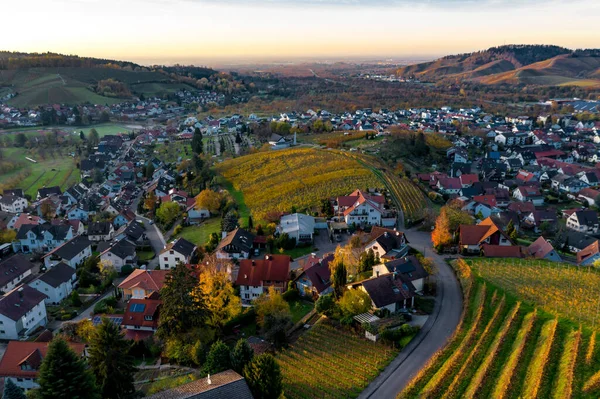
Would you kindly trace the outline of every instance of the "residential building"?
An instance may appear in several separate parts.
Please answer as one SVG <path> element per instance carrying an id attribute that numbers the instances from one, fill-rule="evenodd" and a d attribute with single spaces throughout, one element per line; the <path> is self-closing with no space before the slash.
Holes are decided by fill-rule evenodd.
<path id="1" fill-rule="evenodd" d="M 404 233 L 391 229 L 375 226 L 371 230 L 370 235 L 371 241 L 366 244 L 365 251 L 372 249 L 376 257 L 384 261 L 396 259 L 405 256 L 409 250 L 408 241 Z"/>
<path id="2" fill-rule="evenodd" d="M 240 295 L 243 305 L 248 305 L 262 294 L 267 292 L 271 286 L 281 293 L 285 292 L 289 278 L 290 265 L 291 259 L 288 255 L 269 255 L 262 259 L 253 260 L 247 259 L 241 259 L 236 283 L 240 288 Z"/>
<path id="3" fill-rule="evenodd" d="M 137 263 L 136 245 L 125 239 L 122 239 L 111 243 L 103 242 L 98 245 L 98 250 L 100 253 L 100 259 L 102 260 L 111 262 L 118 273 L 125 266 L 130 266 L 133 268 Z"/>
<path id="4" fill-rule="evenodd" d="M 302 273 L 295 279 L 296 286 L 302 296 L 309 296 L 315 298 L 332 292 L 331 273 L 329 265 L 334 259 L 334 254 L 329 254 L 319 258 L 315 255 L 311 255 L 304 264 Z"/>
<path id="5" fill-rule="evenodd" d="M 482 245 L 485 244 L 507 246 L 513 245 L 508 236 L 491 218 L 486 218 L 477 225 L 460 225 L 459 242 L 460 250 L 469 253 L 479 253 Z"/>
<path id="6" fill-rule="evenodd" d="M 253 396 L 244 378 L 233 370 L 228 370 L 173 388 L 172 388 L 147 397 L 147 399 L 219 399 L 223 398 L 248 399 L 253 399 Z"/>
<path id="7" fill-rule="evenodd" d="M 372 302 L 372 308 L 377 309 L 385 309 L 392 313 L 415 306 L 414 305 L 414 297 L 416 293 L 416 289 L 410 281 L 402 279 L 401 275 L 397 273 L 388 273 L 350 285 L 350 289 L 360 289 L 368 294 Z"/>
<path id="8" fill-rule="evenodd" d="M 31 287 L 46 295 L 45 303 L 51 305 L 58 304 L 70 295 L 71 295 L 76 278 L 76 270 L 64 262 L 61 262 L 39 276 L 28 284 Z"/>
<path id="9" fill-rule="evenodd" d="M 75 269 L 80 265 L 88 258 L 92 256 L 92 250 L 91 243 L 87 237 L 79 235 L 51 251 L 42 257 L 44 264 L 48 269 L 60 263 L 65 263 L 74 269 Z"/>
<path id="10" fill-rule="evenodd" d="M 39 342 L 9 341 L 3 356 L 0 362 L 0 377 L 10 380 L 17 386 L 25 391 L 39 387 L 37 380 L 39 370 L 42 362 L 46 355 L 50 342 Z M 83 357 L 85 350 L 85 344 L 69 342 L 68 345 L 78 356 Z"/>
<path id="11" fill-rule="evenodd" d="M 338 216 L 343 217 L 346 224 L 351 225 L 387 225 L 389 220 L 384 223 L 384 218 L 392 220 L 392 225 L 395 225 L 395 219 L 386 214 L 385 205 L 385 198 L 381 195 L 373 195 L 365 193 L 360 190 L 356 190 L 348 196 L 338 197 L 334 205 L 334 210 Z"/>
<path id="12" fill-rule="evenodd" d="M 124 300 L 135 299 L 143 299 L 148 297 L 155 293 L 159 293 L 160 289 L 163 287 L 166 276 L 169 272 L 169 270 L 150 270 L 136 269 L 117 287 L 121 290 Z"/>
<path id="13" fill-rule="evenodd" d="M 594 234 L 598 233 L 599 225 L 598 214 L 596 211 L 588 210 L 580 210 L 572 213 L 567 219 L 566 224 L 567 228 L 574 230 L 578 232 L 590 234 Z"/>
<path id="14" fill-rule="evenodd" d="M 0 210 L 11 213 L 19 213 L 24 212 L 27 207 L 28 207 L 28 203 L 27 199 L 13 195 L 5 195 L 0 198 Z"/>
<path id="15" fill-rule="evenodd" d="M 121 326 L 126 329 L 126 338 L 136 340 L 143 340 L 153 335 L 156 331 L 158 327 L 160 308 L 162 301 L 158 299 L 153 299 L 145 298 L 143 299 L 130 299 L 126 307 Z"/>
<path id="16" fill-rule="evenodd" d="M 7 340 L 15 340 L 27 337 L 39 327 L 47 325 L 47 317 L 45 303 L 46 295 L 26 285 L 14 289 L 0 298 L 0 339 Z"/>
<path id="17" fill-rule="evenodd" d="M 376 278 L 383 275 L 391 273 L 400 275 L 402 280 L 406 281 L 410 281 L 417 293 L 421 293 L 424 288 L 425 280 L 428 276 L 428 274 L 416 257 L 411 255 L 373 266 L 373 277 Z"/>
<path id="18" fill-rule="evenodd" d="M 561 262 L 562 260 L 559 254 L 554 248 L 551 243 L 547 241 L 544 237 L 540 236 L 526 249 L 529 255 L 537 259 L 543 259 L 552 261 L 557 262 Z"/>
<path id="19" fill-rule="evenodd" d="M 228 233 L 222 240 L 221 240 L 216 249 L 216 255 L 218 259 L 248 259 L 252 252 L 254 239 L 254 235 L 243 229 L 238 228 Z"/>
<path id="20" fill-rule="evenodd" d="M 530 186 L 524 186 L 520 187 L 517 187 L 513 193 L 513 197 L 519 201 L 524 202 L 532 202 L 536 206 L 542 206 L 544 203 L 544 197 L 540 192 L 539 188 Z"/>
<path id="21" fill-rule="evenodd" d="M 48 223 L 38 225 L 28 224 L 22 224 L 17 233 L 16 239 L 13 243 L 13 250 L 16 252 L 23 252 L 27 253 L 34 252 L 49 252 L 71 239 L 74 237 L 71 226 L 59 225 L 53 225 Z"/>
<path id="22" fill-rule="evenodd" d="M 110 241 L 114 237 L 115 231 L 112 223 L 107 221 L 103 221 L 99 222 L 92 222 L 89 224 L 87 234 L 90 241 L 98 242 L 99 241 Z"/>
<path id="23" fill-rule="evenodd" d="M 159 261 L 160 269 L 167 270 L 175 267 L 179 263 L 190 264 L 195 254 L 197 249 L 196 245 L 182 238 L 179 238 L 169 244 L 159 253 Z"/>
<path id="24" fill-rule="evenodd" d="M 0 292 L 5 293 L 9 292 L 22 283 L 24 279 L 25 279 L 32 274 L 32 269 L 36 266 L 20 254 L 15 254 L 1 261 L 0 262 Z"/>
<path id="25" fill-rule="evenodd" d="M 276 230 L 278 234 L 287 234 L 290 239 L 295 239 L 297 243 L 312 243 L 315 226 L 315 217 L 303 214 L 295 213 L 294 214 L 286 215 L 281 218 L 280 223 Z"/>

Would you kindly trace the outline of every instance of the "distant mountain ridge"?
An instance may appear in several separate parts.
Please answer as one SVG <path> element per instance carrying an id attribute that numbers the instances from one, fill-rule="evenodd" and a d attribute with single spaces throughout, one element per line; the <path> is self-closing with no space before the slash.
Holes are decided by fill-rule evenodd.
<path id="1" fill-rule="evenodd" d="M 434 82 L 443 81 L 471 81 L 487 84 L 515 84 L 600 86 L 600 49 L 573 50 L 553 45 L 507 45 L 471 53 L 446 56 L 430 62 L 406 66 L 396 70 L 396 75 Z"/>

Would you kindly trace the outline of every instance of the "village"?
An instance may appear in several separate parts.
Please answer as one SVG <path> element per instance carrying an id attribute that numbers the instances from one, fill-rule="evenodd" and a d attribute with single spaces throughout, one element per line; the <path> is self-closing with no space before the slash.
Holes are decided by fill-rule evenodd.
<path id="1" fill-rule="evenodd" d="M 172 312 L 163 297 L 177 283 L 202 281 L 212 288 L 205 295 L 224 298 L 228 312 L 211 329 L 210 338 L 194 336 L 202 345 L 203 358 L 222 342 L 245 340 L 255 353 L 274 352 L 320 326 L 353 326 L 355 334 L 387 348 L 378 368 L 411 342 L 434 310 L 437 266 L 447 258 L 465 257 L 549 260 L 583 266 L 594 265 L 600 258 L 598 207 L 600 194 L 600 123 L 596 119 L 599 103 L 576 100 L 555 100 L 545 105 L 549 111 L 536 117 L 487 115 L 481 108 L 461 109 L 358 110 L 334 115 L 324 110 L 259 117 L 255 115 L 198 119 L 183 108 L 163 108 L 152 101 L 98 110 L 112 118 L 151 121 L 152 125 L 130 133 L 105 135 L 78 163 L 79 182 L 69 187 L 39 187 L 33 198 L 17 187 L 5 189 L 0 199 L 0 230 L 11 239 L 0 247 L 0 340 L 7 342 L 0 363 L 0 375 L 25 390 L 37 388 L 37 368 L 53 334 L 71 332 L 73 350 L 85 354 L 85 343 L 77 331 L 83 324 L 100 325 L 106 318 L 123 330 L 126 338 L 136 343 L 139 368 L 150 371 L 202 364 L 180 354 L 190 349 L 173 337 L 188 331 L 161 322 L 161 312 Z M 244 214 L 238 193 L 217 176 L 211 166 L 231 157 L 309 147 L 328 147 L 311 143 L 310 138 L 321 134 L 341 136 L 341 152 L 375 156 L 396 138 L 395 128 L 414 134 L 439 135 L 447 145 L 439 151 L 439 163 L 405 170 L 401 179 L 420 191 L 429 210 L 409 222 L 403 204 L 412 198 L 400 198 L 388 187 L 355 187 L 342 195 L 319 198 L 318 208 L 274 210 L 261 219 Z M 0 122 L 32 127 L 42 118 L 4 107 Z M 277 305 L 284 310 L 271 324 L 265 324 L 260 308 Z M 371 133 L 375 139 L 365 147 L 344 146 Z M 227 373 L 229 367 L 210 369 L 209 374 Z M 177 123 L 167 126 L 159 124 L 178 115 Z M 68 110 L 57 109 L 67 115 L 66 123 L 75 122 Z M 562 106 L 562 113 L 552 113 L 551 107 Z M 223 384 L 240 382 L 235 377 Z"/>

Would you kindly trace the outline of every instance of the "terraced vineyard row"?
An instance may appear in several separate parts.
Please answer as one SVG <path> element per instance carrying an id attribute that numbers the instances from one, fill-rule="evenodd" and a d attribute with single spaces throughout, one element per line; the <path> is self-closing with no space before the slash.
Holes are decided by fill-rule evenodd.
<path id="1" fill-rule="evenodd" d="M 600 354 L 595 345 L 596 336 L 589 325 L 575 323 L 545 311 L 531 302 L 527 302 L 509 290 L 504 291 L 500 280 L 477 277 L 477 273 L 484 274 L 478 265 L 474 270 L 472 287 L 465 302 L 465 314 L 459 330 L 447 347 L 435 355 L 399 396 L 403 398 L 594 398 L 600 397 Z M 566 290 L 570 282 L 566 274 L 564 284 L 553 287 L 556 291 Z M 462 269 L 470 267 L 464 261 L 460 260 Z"/>

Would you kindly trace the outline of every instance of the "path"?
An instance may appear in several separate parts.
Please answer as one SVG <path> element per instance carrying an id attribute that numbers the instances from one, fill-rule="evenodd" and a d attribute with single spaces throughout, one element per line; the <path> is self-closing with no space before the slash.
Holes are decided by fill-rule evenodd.
<path id="1" fill-rule="evenodd" d="M 445 345 L 454 332 L 459 322 L 462 311 L 462 294 L 460 286 L 452 270 L 443 257 L 438 255 L 433 251 L 430 233 L 410 229 L 406 234 L 412 248 L 421 251 L 425 251 L 425 256 L 432 258 L 438 270 L 437 279 L 437 295 L 434 310 L 423 327 L 415 337 L 392 362 L 358 397 L 362 399 L 373 398 L 392 399 L 396 397 L 434 354 Z"/>

